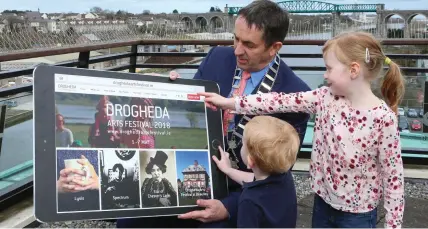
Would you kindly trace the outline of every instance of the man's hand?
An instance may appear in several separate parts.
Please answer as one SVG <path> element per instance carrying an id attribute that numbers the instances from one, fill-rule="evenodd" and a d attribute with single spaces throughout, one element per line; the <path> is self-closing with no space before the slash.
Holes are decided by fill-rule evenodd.
<path id="1" fill-rule="evenodd" d="M 204 207 L 206 209 L 202 210 L 194 211 L 184 214 L 178 216 L 179 219 L 194 219 L 205 223 L 219 221 L 227 219 L 229 214 L 227 210 L 221 201 L 213 199 L 211 200 L 207 200 L 201 199 L 197 201 L 197 205 L 200 207 Z"/>
<path id="2" fill-rule="evenodd" d="M 171 71 L 169 75 L 170 80 L 174 80 L 181 77 L 180 76 L 176 71 Z"/>

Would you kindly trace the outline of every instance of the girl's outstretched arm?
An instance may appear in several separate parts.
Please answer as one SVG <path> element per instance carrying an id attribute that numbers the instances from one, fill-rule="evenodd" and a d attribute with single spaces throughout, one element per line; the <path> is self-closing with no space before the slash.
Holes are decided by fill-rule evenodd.
<path id="1" fill-rule="evenodd" d="M 333 97 L 328 87 L 323 87 L 314 90 L 305 92 L 289 93 L 290 94 L 272 92 L 272 93 L 257 94 L 239 97 L 235 97 L 235 105 L 236 113 L 243 114 L 248 114 L 252 115 L 274 113 L 296 112 L 313 113 L 317 113 L 326 97 Z"/>

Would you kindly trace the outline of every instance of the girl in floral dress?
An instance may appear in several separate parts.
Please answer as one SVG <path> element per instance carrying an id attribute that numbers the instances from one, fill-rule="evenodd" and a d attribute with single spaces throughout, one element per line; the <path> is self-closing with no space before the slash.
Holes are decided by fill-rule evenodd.
<path id="1" fill-rule="evenodd" d="M 213 93 L 200 93 L 204 98 L 208 107 L 236 110 L 236 113 L 257 115 L 284 112 L 303 112 L 316 114 L 313 142 L 313 149 L 310 164 L 311 185 L 315 195 L 312 224 L 316 228 L 332 227 L 347 228 L 355 227 L 375 228 L 377 220 L 377 207 L 383 196 L 386 219 L 385 227 L 398 228 L 402 227 L 404 204 L 404 187 L 403 166 L 401 154 L 400 134 L 398 130 L 397 109 L 404 92 L 404 82 L 398 65 L 385 56 L 378 41 L 371 34 L 356 32 L 339 35 L 325 43 L 323 55 L 327 70 L 324 76 L 328 85 L 311 91 L 290 94 L 276 93 L 259 94 L 233 98 L 225 98 Z M 390 68 L 384 77 L 381 90 L 384 100 L 380 99 L 372 92 L 370 84 L 381 72 L 384 63 Z"/>

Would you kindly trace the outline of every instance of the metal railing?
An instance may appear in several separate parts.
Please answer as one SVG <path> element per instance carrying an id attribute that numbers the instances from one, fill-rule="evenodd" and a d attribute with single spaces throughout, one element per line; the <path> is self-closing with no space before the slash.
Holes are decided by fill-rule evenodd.
<path id="1" fill-rule="evenodd" d="M 138 45 L 186 45 L 219 46 L 229 46 L 233 45 L 233 40 L 137 40 L 133 41 L 78 46 L 65 48 L 52 48 L 48 50 L 37 50 L 7 53 L 5 54 L 0 54 L 0 62 L 17 60 L 49 56 L 73 53 L 79 53 L 79 58 L 75 61 L 70 61 L 54 64 L 55 66 L 86 68 L 91 64 L 126 58 L 130 58 L 129 64 L 112 67 L 104 70 L 114 71 L 129 70 L 129 72 L 134 73 L 136 68 L 181 68 L 196 69 L 199 65 L 191 64 L 136 64 L 136 57 L 141 56 L 155 56 L 198 57 L 204 57 L 207 53 L 192 53 L 170 52 L 162 53 L 156 52 L 138 53 Z M 428 45 L 428 39 L 385 39 L 380 41 L 384 45 Z M 131 51 L 117 54 L 113 54 L 90 58 L 90 52 L 103 49 L 122 47 L 131 46 Z M 32 74 L 34 68 L 16 70 L 0 72 L 0 80 L 26 75 Z M 0 89 L 0 97 L 4 97 L 10 94 L 32 91 L 32 85 L 24 85 L 22 86 L 5 89 Z M 324 44 L 327 40 L 284 40 L 283 45 L 313 45 L 320 46 Z M 390 58 L 395 59 L 426 59 L 426 55 L 408 54 L 389 54 Z M 288 58 L 322 58 L 322 54 L 281 54 L 281 57 Z M 325 67 L 292 66 L 292 70 L 319 71 L 324 71 Z M 417 72 L 424 73 L 428 72 L 428 68 L 401 67 L 404 72 Z"/>
<path id="2" fill-rule="evenodd" d="M 225 18 L 208 21 L 201 16 L 201 21 L 197 23 L 196 21 L 190 22 L 185 20 L 179 21 L 171 21 L 166 24 L 158 22 L 151 24 L 138 25 L 130 24 L 79 24 L 82 23 L 88 23 L 84 20 L 76 21 L 72 24 L 68 21 L 57 21 L 55 28 L 33 27 L 29 25 L 11 26 L 7 26 L 0 30 L 0 53 L 6 53 L 23 51 L 42 50 L 48 50 L 52 48 L 65 47 L 76 47 L 80 46 L 141 40 L 157 40 L 161 41 L 170 40 L 194 40 L 196 44 L 200 40 L 233 40 L 234 18 Z M 344 17 L 340 19 L 340 23 L 333 25 L 332 20 L 329 16 L 313 16 L 315 17 L 302 18 L 298 17 L 294 18 L 290 24 L 288 31 L 287 40 L 305 40 L 330 39 L 333 34 L 332 26 L 335 26 L 334 33 L 339 33 L 349 31 L 364 31 L 372 33 L 377 36 L 381 29 L 386 32 L 382 38 L 397 39 L 401 39 L 406 38 L 405 33 L 409 38 L 420 39 L 426 39 L 428 35 L 428 20 L 413 20 L 410 24 L 402 20 L 389 21 L 380 28 L 376 28 L 377 24 L 376 20 L 370 21 L 355 19 Z"/>
<path id="3" fill-rule="evenodd" d="M 60 63 L 54 65 L 59 66 L 85 68 L 92 64 L 121 59 L 126 58 L 130 60 L 125 63 L 110 67 L 103 70 L 116 71 L 126 70 L 134 74 L 138 68 L 194 69 L 198 68 L 199 64 L 174 64 L 140 63 L 136 62 L 138 57 L 155 57 L 159 56 L 166 57 L 205 57 L 207 53 L 203 52 L 156 52 L 138 53 L 138 45 L 186 45 L 229 46 L 233 44 L 233 40 L 136 40 L 134 41 L 110 43 L 91 45 L 63 48 L 63 47 L 46 50 L 37 50 L 25 52 L 16 52 L 0 55 L 0 62 L 55 55 L 74 53 L 79 53 L 78 59 Z M 428 151 L 423 151 L 416 148 L 409 148 L 402 151 L 406 156 L 403 157 L 405 163 L 416 164 L 428 164 Z M 7 98 L 20 93 L 32 93 L 32 84 L 24 84 L 22 85 L 0 89 L 0 98 Z M 380 41 L 385 45 L 428 45 L 428 39 L 414 39 L 408 40 L 387 39 Z M 105 55 L 94 57 L 90 57 L 91 51 L 126 46 L 130 46 L 130 51 L 122 53 Z M 0 80 L 33 74 L 33 68 L 0 72 Z M 312 45 L 319 46 L 324 44 L 326 40 L 286 40 L 283 45 Z M 428 54 L 387 54 L 392 59 L 428 59 Z M 322 58 L 322 54 L 279 54 L 283 58 Z M 314 66 L 289 66 L 295 71 L 324 71 L 326 67 Z M 303 146 L 301 151 L 298 157 L 305 158 L 309 158 L 312 147 L 311 143 L 306 142 Z M 403 73 L 428 73 L 428 68 L 406 67 L 402 67 Z M 426 141 L 426 135 L 410 134 L 406 137 Z M 29 181 L 27 179 L 25 182 L 17 187 L 27 187 Z"/>

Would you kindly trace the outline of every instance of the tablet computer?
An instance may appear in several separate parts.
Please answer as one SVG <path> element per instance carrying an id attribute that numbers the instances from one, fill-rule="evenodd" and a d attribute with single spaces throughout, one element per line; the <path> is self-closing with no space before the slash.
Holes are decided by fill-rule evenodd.
<path id="1" fill-rule="evenodd" d="M 196 199 L 219 199 L 227 195 L 227 184 L 226 177 L 211 159 L 212 155 L 219 156 L 218 145 L 224 147 L 221 112 L 207 109 L 201 96 L 197 96 L 198 92 L 220 92 L 217 83 L 201 80 L 179 79 L 172 81 L 166 77 L 127 73 L 49 66 L 38 66 L 34 71 L 34 188 L 35 217 L 42 222 L 91 219 L 105 219 L 175 215 L 198 209 Z"/>

